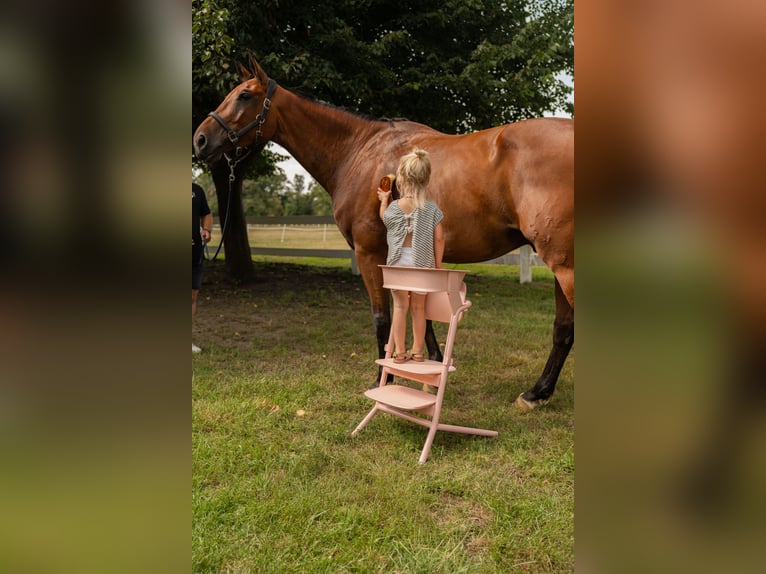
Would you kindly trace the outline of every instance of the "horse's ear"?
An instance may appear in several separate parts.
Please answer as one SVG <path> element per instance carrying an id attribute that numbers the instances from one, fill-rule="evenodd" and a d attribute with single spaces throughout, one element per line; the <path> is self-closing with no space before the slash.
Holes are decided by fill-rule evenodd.
<path id="1" fill-rule="evenodd" d="M 247 54 L 248 60 L 248 64 L 247 66 L 239 62 L 236 63 L 240 76 L 240 81 L 244 82 L 246 80 L 255 78 L 265 87 L 269 79 L 268 77 L 258 63 L 252 53 L 248 51 Z"/>
<path id="2" fill-rule="evenodd" d="M 236 64 L 240 77 L 240 81 L 244 81 L 253 77 L 254 77 L 254 73 L 252 72 L 240 62 Z"/>
<path id="3" fill-rule="evenodd" d="M 249 67 L 252 72 L 252 77 L 256 78 L 265 86 L 268 82 L 268 77 L 259 64 L 253 55 L 252 52 L 248 52 L 248 57 Z"/>

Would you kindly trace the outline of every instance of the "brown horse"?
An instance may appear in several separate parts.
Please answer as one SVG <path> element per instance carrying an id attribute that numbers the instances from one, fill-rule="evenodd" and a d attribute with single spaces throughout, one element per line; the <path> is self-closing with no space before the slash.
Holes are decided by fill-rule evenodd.
<path id="1" fill-rule="evenodd" d="M 293 93 L 270 80 L 254 59 L 248 68 L 240 66 L 242 81 L 195 131 L 193 143 L 197 157 L 208 162 L 218 161 L 223 155 L 249 147 L 258 151 L 270 140 L 282 145 L 331 194 L 336 224 L 353 250 L 370 299 L 381 358 L 384 354 L 383 345 L 387 342 L 390 328 L 389 297 L 378 265 L 385 263 L 387 251 L 386 231 L 378 215 L 377 185 L 383 175 L 395 172 L 399 158 L 416 146 L 429 151 L 433 168 L 428 193 L 444 212 L 445 262 L 462 263 L 479 262 L 498 257 L 524 244 L 531 244 L 555 275 L 556 309 L 552 349 L 542 374 L 532 389 L 520 394 L 515 404 L 529 410 L 549 400 L 574 339 L 574 121 L 557 118 L 532 119 L 464 135 L 448 135 L 412 121 L 373 120 Z M 431 357 L 439 360 L 440 350 L 430 329 L 426 340 Z"/>

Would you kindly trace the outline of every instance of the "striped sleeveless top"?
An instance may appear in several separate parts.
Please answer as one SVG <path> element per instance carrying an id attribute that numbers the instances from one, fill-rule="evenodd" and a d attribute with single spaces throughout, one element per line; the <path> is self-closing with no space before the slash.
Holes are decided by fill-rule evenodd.
<path id="1" fill-rule="evenodd" d="M 412 230 L 412 249 L 415 266 L 423 268 L 434 268 L 436 264 L 434 248 L 434 229 L 443 220 L 443 214 L 438 206 L 432 201 L 427 199 L 423 208 L 417 208 L 410 214 L 406 214 L 399 206 L 397 200 L 391 203 L 384 213 L 383 221 L 387 229 L 388 254 L 387 259 L 387 265 L 395 265 L 401 256 L 401 250 L 409 228 Z"/>

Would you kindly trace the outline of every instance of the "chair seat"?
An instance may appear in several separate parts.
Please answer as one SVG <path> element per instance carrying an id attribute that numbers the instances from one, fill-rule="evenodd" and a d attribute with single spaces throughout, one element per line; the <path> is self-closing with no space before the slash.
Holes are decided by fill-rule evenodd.
<path id="1" fill-rule="evenodd" d="M 436 396 L 418 389 L 394 384 L 367 390 L 364 394 L 368 398 L 392 407 L 404 410 L 418 411 L 430 407 L 436 403 Z"/>
<path id="2" fill-rule="evenodd" d="M 438 375 L 442 373 L 443 363 L 438 361 L 426 360 L 422 362 L 410 361 L 403 363 L 395 363 L 393 359 L 377 359 L 375 363 L 387 368 L 405 373 L 424 375 Z M 454 372 L 456 367 L 450 365 L 447 372 Z"/>

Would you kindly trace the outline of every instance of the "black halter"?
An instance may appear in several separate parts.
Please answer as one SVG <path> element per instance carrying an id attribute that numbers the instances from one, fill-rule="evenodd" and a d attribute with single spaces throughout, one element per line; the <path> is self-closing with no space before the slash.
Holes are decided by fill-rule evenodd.
<path id="1" fill-rule="evenodd" d="M 270 78 L 262 109 L 253 121 L 237 131 L 230 128 L 223 118 L 222 118 L 215 112 L 210 112 L 208 115 L 214 118 L 221 126 L 226 131 L 228 139 L 237 147 L 236 155 L 240 156 L 242 148 L 238 144 L 239 138 L 256 126 L 257 128 L 255 143 L 257 145 L 258 141 L 262 135 L 261 127 L 265 122 L 271 103 L 271 98 L 277 86 L 276 81 Z"/>

